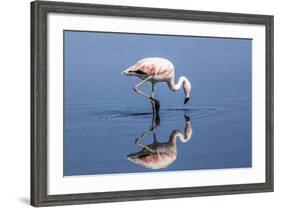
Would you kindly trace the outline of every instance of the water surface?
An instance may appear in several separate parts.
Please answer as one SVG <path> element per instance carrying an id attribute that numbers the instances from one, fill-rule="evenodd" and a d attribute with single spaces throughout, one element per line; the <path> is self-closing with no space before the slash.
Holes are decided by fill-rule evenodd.
<path id="1" fill-rule="evenodd" d="M 251 167 L 251 39 L 239 39 L 149 35 L 64 31 L 64 176 L 158 171 L 188 170 Z M 182 75 L 188 76 L 192 85 L 192 89 L 189 104 L 183 105 L 184 95 L 182 90 L 175 93 L 169 90 L 165 83 L 159 83 L 156 87 L 156 96 L 161 101 L 160 118 L 160 125 L 154 130 L 158 143 L 168 142 L 172 131 L 177 129 L 184 133 L 185 125 L 185 114 L 189 115 L 192 125 L 192 138 L 184 144 L 179 139 L 176 143 L 177 154 L 175 160 L 165 168 L 155 169 L 147 168 L 129 161 L 126 156 L 139 151 L 143 148 L 135 144 L 135 140 L 151 128 L 152 118 L 151 103 L 143 97 L 133 92 L 132 87 L 140 81 L 138 78 L 124 76 L 119 73 L 140 59 L 151 56 L 157 56 L 167 58 L 174 63 L 176 70 L 176 79 Z M 140 141 L 144 144 L 152 144 L 154 139 L 153 134 L 149 134 Z M 142 88 L 148 92 L 152 86 L 148 83 Z"/>

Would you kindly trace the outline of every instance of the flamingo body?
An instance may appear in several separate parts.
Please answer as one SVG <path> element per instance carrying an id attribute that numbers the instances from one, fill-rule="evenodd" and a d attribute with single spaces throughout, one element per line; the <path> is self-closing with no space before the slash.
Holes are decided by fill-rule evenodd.
<path id="1" fill-rule="evenodd" d="M 126 70 L 124 72 L 125 75 L 132 76 L 136 76 L 143 80 L 150 76 L 152 76 L 152 77 L 149 81 L 153 82 L 154 83 L 167 81 L 173 78 L 174 76 L 174 65 L 168 60 L 163 58 L 157 57 L 153 57 L 149 58 L 145 58 L 139 61 L 135 64 L 130 67 Z"/>
<path id="2" fill-rule="evenodd" d="M 152 152 L 144 148 L 142 151 L 128 155 L 127 158 L 130 161 L 136 164 L 152 169 L 159 169 L 164 168 L 168 166 L 176 160 L 177 156 L 176 146 L 175 144 L 163 143 L 154 143 L 146 146 L 150 148 L 150 149 L 155 151 L 156 152 Z"/>

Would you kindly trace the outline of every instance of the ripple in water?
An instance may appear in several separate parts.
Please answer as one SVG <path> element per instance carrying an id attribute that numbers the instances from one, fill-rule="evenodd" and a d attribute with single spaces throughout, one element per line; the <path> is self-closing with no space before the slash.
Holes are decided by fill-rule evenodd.
<path id="1" fill-rule="evenodd" d="M 160 116 L 167 118 L 164 120 L 170 121 L 182 119 L 182 117 L 181 117 L 184 113 L 188 114 L 191 118 L 192 120 L 201 119 L 211 118 L 227 111 L 229 111 L 230 110 L 225 108 L 219 107 L 221 108 L 215 107 L 194 107 L 189 109 L 181 108 L 174 108 L 161 109 L 160 112 Z M 94 113 L 90 113 L 91 115 L 90 116 L 98 117 L 99 119 L 110 120 L 116 120 L 132 118 L 137 119 L 151 119 L 152 113 L 153 112 L 143 112 L 123 111 L 106 111 L 102 112 Z"/>

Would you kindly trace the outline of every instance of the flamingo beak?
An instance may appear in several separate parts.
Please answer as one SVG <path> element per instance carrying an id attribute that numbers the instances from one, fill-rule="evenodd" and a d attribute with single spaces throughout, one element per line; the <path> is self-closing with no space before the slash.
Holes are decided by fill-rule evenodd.
<path id="1" fill-rule="evenodd" d="M 123 75 L 129 76 L 132 76 L 134 74 L 129 70 L 131 69 L 127 69 L 123 71 L 120 73 Z"/>
<path id="2" fill-rule="evenodd" d="M 184 105 L 185 104 L 189 101 L 189 97 L 186 97 L 184 101 Z"/>

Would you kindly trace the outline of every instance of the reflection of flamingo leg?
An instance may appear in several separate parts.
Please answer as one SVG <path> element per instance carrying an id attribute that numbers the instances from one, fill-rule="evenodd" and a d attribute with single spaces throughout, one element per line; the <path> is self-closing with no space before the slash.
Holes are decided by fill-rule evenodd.
<path id="1" fill-rule="evenodd" d="M 153 143 L 157 143 L 156 134 L 156 132 L 154 128 L 153 135 Z"/>
<path id="2" fill-rule="evenodd" d="M 138 145 L 144 148 L 153 153 L 156 153 L 156 151 L 152 149 L 146 145 L 145 145 L 141 143 L 135 143 Z"/>
<path id="3" fill-rule="evenodd" d="M 153 129 L 151 129 L 145 132 L 139 137 L 135 139 L 135 143 L 138 144 L 140 140 L 146 137 L 146 135 L 150 133 Z"/>
<path id="4" fill-rule="evenodd" d="M 140 144 L 140 139 L 146 138 L 145 137 L 146 135 L 152 131 L 152 129 L 151 129 L 147 131 L 142 134 L 141 137 L 140 137 L 135 140 L 135 144 L 136 144 L 144 148 L 153 153 L 157 152 L 156 151 L 148 147 L 148 146 L 141 143 Z"/>
<path id="5" fill-rule="evenodd" d="M 149 145 L 145 145 L 141 143 L 140 144 L 140 140 L 146 137 L 150 132 L 154 131 L 155 128 L 151 128 L 151 129 L 145 132 L 139 137 L 136 139 L 135 140 L 135 144 L 136 144 L 144 148 L 153 153 L 157 152 L 149 147 L 147 146 Z M 154 135 L 154 141 L 155 139 L 155 133 L 153 133 Z"/>
<path id="6" fill-rule="evenodd" d="M 139 141 L 144 138 L 151 132 L 153 132 L 153 136 L 155 141 L 156 139 L 156 129 L 159 123 L 158 121 L 157 123 L 157 119 L 153 113 L 151 128 L 143 133 L 141 136 L 135 139 L 135 144 L 140 144 L 140 142 Z M 159 116 L 158 114 L 157 116 Z M 159 117 L 158 119 L 160 119 Z"/>

